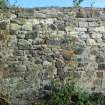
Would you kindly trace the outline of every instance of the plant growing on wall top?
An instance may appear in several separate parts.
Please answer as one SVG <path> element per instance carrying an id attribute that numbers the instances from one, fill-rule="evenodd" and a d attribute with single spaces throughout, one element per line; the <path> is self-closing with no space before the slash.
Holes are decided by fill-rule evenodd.
<path id="1" fill-rule="evenodd" d="M 0 9 L 3 9 L 7 7 L 8 0 L 0 0 Z"/>
<path id="2" fill-rule="evenodd" d="M 79 7 L 80 5 L 84 0 L 73 0 L 73 4 L 75 7 Z"/>
<path id="3" fill-rule="evenodd" d="M 86 0 L 73 0 L 73 6 L 75 7 L 79 7 L 80 5 L 83 1 L 86 1 Z M 87 0 L 87 2 L 88 3 L 89 2 L 90 3 L 90 7 L 93 7 L 94 3 L 95 5 L 95 0 Z"/>

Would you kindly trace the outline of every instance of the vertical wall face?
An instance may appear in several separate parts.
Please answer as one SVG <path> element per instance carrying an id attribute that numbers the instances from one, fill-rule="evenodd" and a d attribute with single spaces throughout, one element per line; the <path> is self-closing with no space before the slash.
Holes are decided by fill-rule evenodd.
<path id="1" fill-rule="evenodd" d="M 91 91 L 105 91 L 105 50 L 105 14 L 104 10 L 100 9 L 79 9 L 81 10 L 73 9 L 67 9 L 60 8 L 62 9 L 52 8 L 45 8 L 41 9 L 26 10 L 21 10 L 23 9 L 18 10 L 14 9 L 7 11 L 1 11 L 0 16 L 0 88 L 1 94 L 8 94 L 9 98 L 11 98 L 11 101 L 15 104 L 21 105 L 30 102 L 30 100 L 34 100 L 38 93 L 38 89 L 42 88 L 46 85 L 48 85 L 53 81 L 59 83 L 66 83 L 74 82 L 76 85 L 81 87 L 86 90 Z"/>

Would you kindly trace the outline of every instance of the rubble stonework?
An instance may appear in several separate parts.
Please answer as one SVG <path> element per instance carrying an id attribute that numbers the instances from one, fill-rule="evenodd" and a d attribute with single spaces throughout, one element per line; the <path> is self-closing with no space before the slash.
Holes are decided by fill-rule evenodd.
<path id="1" fill-rule="evenodd" d="M 34 101 L 37 96 L 39 96 L 39 90 L 43 88 L 47 85 L 50 85 L 53 80 L 59 83 L 64 84 L 67 82 L 75 82 L 75 85 L 80 87 L 87 91 L 105 91 L 105 10 L 103 9 L 79 8 L 81 9 L 69 8 L 36 8 L 34 9 L 11 9 L 4 12 L 1 9 L 0 14 L 0 92 L 3 94 L 8 95 L 9 98 L 14 105 L 25 105 L 26 103 L 30 103 L 30 101 Z"/>

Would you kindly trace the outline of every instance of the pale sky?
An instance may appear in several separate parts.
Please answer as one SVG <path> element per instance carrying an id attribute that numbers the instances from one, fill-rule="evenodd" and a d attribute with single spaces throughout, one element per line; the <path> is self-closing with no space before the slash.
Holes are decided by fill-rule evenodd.
<path id="1" fill-rule="evenodd" d="M 49 6 L 58 7 L 71 7 L 73 3 L 71 2 L 74 0 L 9 0 L 11 4 L 15 4 L 15 5 L 29 8 L 38 7 L 51 7 Z M 84 0 L 84 2 L 80 5 L 83 7 L 90 7 L 92 3 L 94 4 L 93 7 L 105 7 L 105 0 Z M 92 2 L 96 1 L 95 2 L 95 3 Z"/>

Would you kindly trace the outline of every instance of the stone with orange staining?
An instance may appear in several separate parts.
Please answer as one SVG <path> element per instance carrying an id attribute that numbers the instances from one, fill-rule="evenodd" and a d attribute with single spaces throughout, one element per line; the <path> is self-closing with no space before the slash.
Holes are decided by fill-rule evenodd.
<path id="1" fill-rule="evenodd" d="M 69 66 L 76 67 L 78 67 L 78 62 L 76 61 L 66 61 L 65 64 Z"/>
<path id="2" fill-rule="evenodd" d="M 62 53 L 64 56 L 75 56 L 76 55 L 74 51 L 70 50 L 72 51 L 67 50 L 63 50 Z"/>

